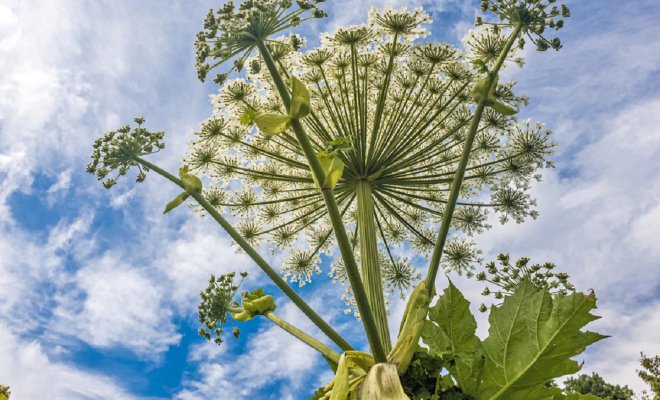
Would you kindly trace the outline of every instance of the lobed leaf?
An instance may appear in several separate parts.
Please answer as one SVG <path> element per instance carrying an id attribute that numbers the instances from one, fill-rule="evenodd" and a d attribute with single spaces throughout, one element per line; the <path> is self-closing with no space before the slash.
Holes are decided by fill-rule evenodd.
<path id="1" fill-rule="evenodd" d="M 525 279 L 512 296 L 505 298 L 502 306 L 491 308 L 489 337 L 483 342 L 486 358 L 483 373 L 483 380 L 475 397 L 479 400 L 489 400 L 504 399 L 508 400 L 553 398 L 554 394 L 551 389 L 543 387 L 543 383 L 560 376 L 575 373 L 580 369 L 579 363 L 569 358 L 584 351 L 585 347 L 606 337 L 597 333 L 580 331 L 586 324 L 598 318 L 589 312 L 595 305 L 595 295 L 577 293 L 567 296 L 557 296 L 554 300 L 548 291 L 538 291 Z"/>
<path id="2" fill-rule="evenodd" d="M 425 342 L 436 355 L 450 361 L 445 365 L 460 388 L 466 393 L 472 395 L 476 394 L 479 386 L 484 360 L 482 344 L 476 334 L 477 324 L 469 309 L 470 304 L 456 287 L 451 282 L 440 297 L 436 305 L 429 309 L 429 320 L 422 335 Z"/>

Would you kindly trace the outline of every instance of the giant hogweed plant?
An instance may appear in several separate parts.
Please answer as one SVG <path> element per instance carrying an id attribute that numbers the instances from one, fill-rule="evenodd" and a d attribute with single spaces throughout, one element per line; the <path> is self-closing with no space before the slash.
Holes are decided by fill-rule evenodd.
<path id="1" fill-rule="evenodd" d="M 423 10 L 371 10 L 367 24 L 342 28 L 322 37 L 320 48 L 303 51 L 305 41 L 297 35 L 281 36 L 305 21 L 327 16 L 317 0 L 245 0 L 237 6 L 231 2 L 209 12 L 196 43 L 198 77 L 203 80 L 219 66 L 231 63 L 229 70 L 215 74 L 220 93 L 213 97 L 214 115 L 202 124 L 177 176 L 144 158 L 163 149 L 163 133 L 146 130 L 143 118 L 97 139 L 89 168 L 109 189 L 134 166 L 138 183 L 152 170 L 183 189 L 165 208 L 166 214 L 191 198 L 200 212 L 211 217 L 336 347 L 327 345 L 276 316 L 274 298 L 259 289 L 239 293 L 234 273 L 211 278 L 199 308 L 202 336 L 220 343 L 227 323 L 233 325 L 232 334 L 239 337 L 238 324 L 261 315 L 322 354 L 335 374 L 333 381 L 313 394 L 316 399 L 402 399 L 413 398 L 536 399 L 565 398 L 544 382 L 579 370 L 579 365 L 570 359 L 603 336 L 580 330 L 594 318 L 595 295 L 576 293 L 560 274 L 561 291 L 553 274 L 538 272 L 543 267 L 504 264 L 500 270 L 492 263 L 478 278 L 500 286 L 499 303 L 490 307 L 490 334 L 483 342 L 475 335 L 476 323 L 463 296 L 451 282 L 432 307 L 438 272 L 472 275 L 481 254 L 469 237 L 488 228 L 488 213 L 499 213 L 501 222 L 537 216 L 527 190 L 542 168 L 548 167 L 555 144 L 543 125 L 517 121 L 515 115 L 527 98 L 513 94 L 513 82 L 499 82 L 500 72 L 511 63 L 523 64 L 516 54 L 529 40 L 540 50 L 562 47 L 558 38 L 546 39 L 546 32 L 561 28 L 569 10 L 553 0 L 484 0 L 476 30 L 467 37 L 465 50 L 425 40 L 428 32 L 421 26 L 431 20 Z M 288 283 L 307 284 L 320 269 L 320 254 L 334 257 L 329 274 L 346 288 L 343 297 L 363 325 L 370 352 L 360 352 L 304 301 Z M 387 303 L 390 293 L 405 293 L 412 289 L 396 339 L 388 331 Z M 263 243 L 286 258 L 279 272 L 259 253 Z M 429 261 L 425 278 L 401 254 L 407 249 Z"/>

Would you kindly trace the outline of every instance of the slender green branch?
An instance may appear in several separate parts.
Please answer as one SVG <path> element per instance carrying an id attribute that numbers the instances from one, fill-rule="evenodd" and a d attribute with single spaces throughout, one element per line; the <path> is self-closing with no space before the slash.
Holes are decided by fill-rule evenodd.
<path id="1" fill-rule="evenodd" d="M 267 311 L 262 315 L 290 334 L 319 352 L 328 359 L 337 365 L 341 355 L 323 343 L 299 329 L 283 320 L 272 311 Z"/>
<path id="2" fill-rule="evenodd" d="M 209 214 L 229 235 L 255 262 L 262 270 L 307 317 L 326 335 L 339 347 L 344 351 L 353 350 L 353 347 L 302 299 L 259 254 L 203 196 L 198 194 L 192 194 L 195 199 Z M 159 167 L 137 156 L 135 161 L 155 172 L 182 188 L 184 187 L 181 181 L 173 175 Z"/>
<path id="3" fill-rule="evenodd" d="M 332 189 L 322 189 L 324 199 L 344 262 L 347 274 L 357 305 L 374 358 L 377 363 L 386 361 L 386 353 L 380 339 L 377 328 L 360 275 L 358 267 L 346 233 Z M 292 128 L 318 182 L 323 182 L 325 174 L 321 165 L 302 125 L 298 119 L 293 119 Z M 260 53 L 287 110 L 290 109 L 291 99 L 289 92 L 265 43 L 259 41 L 258 46 Z"/>
<path id="4" fill-rule="evenodd" d="M 433 293 L 434 284 L 440 265 L 440 261 L 444 247 L 449 231 L 453 214 L 466 171 L 467 165 L 472 147 L 485 108 L 487 99 L 479 101 L 466 138 L 461 159 L 457 168 L 451 187 L 451 191 L 443 215 L 440 230 L 435 245 L 426 280 L 427 286 L 430 292 Z M 494 68 L 490 75 L 490 88 L 498 83 L 496 78 L 514 42 L 522 29 L 519 24 L 510 35 L 501 52 Z"/>

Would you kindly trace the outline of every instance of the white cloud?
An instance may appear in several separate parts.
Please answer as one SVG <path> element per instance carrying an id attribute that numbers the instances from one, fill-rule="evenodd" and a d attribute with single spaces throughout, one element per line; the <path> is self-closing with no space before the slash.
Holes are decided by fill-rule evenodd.
<path id="1" fill-rule="evenodd" d="M 281 392 L 273 395 L 276 399 L 289 398 L 300 398 L 306 394 L 310 395 L 317 388 L 312 385 L 317 382 L 314 375 L 323 361 L 318 353 L 270 322 L 262 318 L 261 325 L 266 327 L 251 334 L 246 343 L 247 350 L 236 356 L 232 357 L 212 344 L 198 347 L 191 355 L 192 359 L 200 362 L 198 371 L 201 377 L 199 380 L 183 382 L 185 389 L 174 397 L 179 400 L 189 400 L 204 399 L 220 393 L 230 393 L 234 399 L 248 399 L 256 397 L 259 390 L 265 387 L 272 388 L 280 382 Z M 298 314 L 292 304 L 288 303 L 277 310 L 278 315 L 288 322 L 306 331 L 310 331 L 310 323 L 303 319 L 298 319 Z M 231 346 L 233 339 L 229 338 L 222 346 Z"/>
<path id="2" fill-rule="evenodd" d="M 2 357 L 0 364 L 0 376 L 3 384 L 7 384 L 11 387 L 12 398 L 21 399 L 41 399 L 45 396 L 50 399 L 87 400 L 100 400 L 112 398 L 118 398 L 130 400 L 136 398 L 123 390 L 119 384 L 104 376 L 76 369 L 51 359 L 38 342 L 21 340 L 13 334 L 11 330 L 0 321 L 0 353 Z"/>
<path id="3" fill-rule="evenodd" d="M 61 294 L 58 299 L 58 306 L 54 311 L 55 316 L 54 329 L 71 337 L 76 337 L 98 348 L 117 347 L 129 348 L 145 358 L 156 357 L 170 346 L 179 343 L 180 335 L 176 333 L 176 328 L 171 321 L 172 312 L 165 300 L 166 296 L 162 287 L 156 286 L 154 279 L 149 276 L 149 271 L 144 271 L 134 266 L 124 264 L 120 258 L 109 254 L 99 259 L 91 259 L 72 278 L 71 283 L 74 287 Z"/>

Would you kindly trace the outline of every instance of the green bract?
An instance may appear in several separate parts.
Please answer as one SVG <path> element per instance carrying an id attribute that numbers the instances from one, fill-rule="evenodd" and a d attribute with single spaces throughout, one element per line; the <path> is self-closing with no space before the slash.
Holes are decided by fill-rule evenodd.
<path id="1" fill-rule="evenodd" d="M 290 114 L 292 118 L 303 118 L 310 114 L 311 109 L 310 100 L 310 94 L 308 90 L 302 82 L 296 77 L 291 77 L 292 93 L 292 101 L 291 105 Z"/>
<path id="2" fill-rule="evenodd" d="M 267 113 L 257 112 L 253 118 L 254 123 L 256 124 L 261 131 L 268 135 L 276 135 L 281 133 L 285 131 L 290 128 L 292 119 L 291 116 L 272 113 Z"/>
<path id="3" fill-rule="evenodd" d="M 163 213 L 165 214 L 182 204 L 191 195 L 201 195 L 203 187 L 201 180 L 196 176 L 190 173 L 187 165 L 179 169 L 179 175 L 183 188 L 184 186 L 185 191 L 176 197 L 166 205 Z"/>

